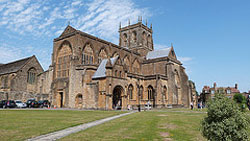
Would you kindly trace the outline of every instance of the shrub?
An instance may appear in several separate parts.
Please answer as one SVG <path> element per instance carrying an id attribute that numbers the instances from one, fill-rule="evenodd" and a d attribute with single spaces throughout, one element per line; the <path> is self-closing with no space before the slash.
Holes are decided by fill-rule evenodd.
<path id="1" fill-rule="evenodd" d="M 241 112 L 239 108 L 235 102 L 221 94 L 217 94 L 214 99 L 209 101 L 208 103 L 208 107 L 207 116 L 203 119 L 201 128 L 203 136 L 209 140 L 214 141 L 237 141 L 242 140 L 240 141 L 248 140 L 247 129 L 248 124 L 249 126 L 249 120 L 245 113 Z"/>

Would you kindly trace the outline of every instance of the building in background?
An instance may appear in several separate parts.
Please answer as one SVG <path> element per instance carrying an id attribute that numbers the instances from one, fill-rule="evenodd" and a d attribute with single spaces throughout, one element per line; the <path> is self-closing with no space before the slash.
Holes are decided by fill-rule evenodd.
<path id="1" fill-rule="evenodd" d="M 210 99 L 214 97 L 216 93 L 217 94 L 223 94 L 227 96 L 227 97 L 232 99 L 233 97 L 236 93 L 240 93 L 240 91 L 238 89 L 238 84 L 234 84 L 236 85 L 233 87 L 227 86 L 229 87 L 217 87 L 217 86 L 216 82 L 215 82 L 212 87 L 206 86 L 204 86 L 200 95 L 199 101 L 203 103 L 204 104 Z"/>

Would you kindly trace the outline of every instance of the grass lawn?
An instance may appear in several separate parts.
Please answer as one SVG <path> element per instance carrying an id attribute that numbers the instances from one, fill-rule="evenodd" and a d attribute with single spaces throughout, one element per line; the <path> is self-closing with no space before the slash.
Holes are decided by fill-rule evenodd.
<path id="1" fill-rule="evenodd" d="M 196 140 L 200 141 L 205 140 L 202 136 L 199 130 L 200 126 L 200 120 L 207 114 L 199 112 L 191 113 L 190 114 L 190 110 L 184 110 L 184 112 L 179 112 L 183 109 L 175 110 L 148 111 L 146 112 L 135 113 L 103 124 L 71 135 L 64 138 L 61 140 L 91 140 L 89 141 L 96 140 L 180 140 L 178 141 L 189 140 L 191 141 Z"/>
<path id="2" fill-rule="evenodd" d="M 63 129 L 80 124 L 89 122 L 111 116 L 123 113 L 118 111 L 86 111 L 56 110 L 0 110 L 0 141 L 13 140 L 22 140 L 26 139 L 40 135 Z"/>

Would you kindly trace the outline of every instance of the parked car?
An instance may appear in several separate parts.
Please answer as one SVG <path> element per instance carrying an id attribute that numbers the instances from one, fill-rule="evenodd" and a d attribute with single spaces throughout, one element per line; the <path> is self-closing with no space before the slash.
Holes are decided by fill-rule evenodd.
<path id="1" fill-rule="evenodd" d="M 0 101 L 0 108 L 6 108 L 7 104 L 7 100 L 4 100 Z"/>
<path id="2" fill-rule="evenodd" d="M 27 106 L 27 104 L 22 102 L 21 100 L 17 100 L 15 101 L 17 108 L 26 108 Z"/>
<path id="3" fill-rule="evenodd" d="M 40 100 L 39 102 L 38 100 L 39 106 L 40 108 L 47 107 L 51 104 L 50 103 L 48 100 Z"/>
<path id="4" fill-rule="evenodd" d="M 6 107 L 7 108 L 16 108 L 16 104 L 14 100 L 7 100 Z"/>
<path id="5" fill-rule="evenodd" d="M 30 108 L 31 108 L 31 103 L 36 100 L 32 98 L 33 99 L 28 99 L 28 101 L 26 103 L 27 107 Z"/>
<path id="6" fill-rule="evenodd" d="M 36 101 L 32 101 L 30 105 L 30 108 L 39 108 L 39 103 Z"/>

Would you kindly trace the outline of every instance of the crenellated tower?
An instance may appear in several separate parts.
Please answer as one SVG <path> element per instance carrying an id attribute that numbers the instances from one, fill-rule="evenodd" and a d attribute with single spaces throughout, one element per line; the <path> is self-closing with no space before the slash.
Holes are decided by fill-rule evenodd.
<path id="1" fill-rule="evenodd" d="M 138 19 L 138 23 L 131 25 L 130 24 L 130 20 L 128 26 L 123 27 L 122 28 L 120 24 L 119 34 L 120 32 L 119 45 L 122 47 L 128 48 L 132 50 L 141 54 L 141 56 L 145 56 L 148 52 L 153 50 L 154 49 L 153 44 L 152 32 L 153 34 L 152 25 L 151 23 L 150 29 L 147 25 L 147 20 L 145 26 L 142 22 L 142 17 L 139 17 Z"/>

